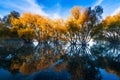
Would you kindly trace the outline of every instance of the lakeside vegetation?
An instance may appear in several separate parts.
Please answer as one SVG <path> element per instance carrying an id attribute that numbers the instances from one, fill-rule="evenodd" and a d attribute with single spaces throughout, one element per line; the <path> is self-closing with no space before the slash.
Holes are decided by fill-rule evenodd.
<path id="1" fill-rule="evenodd" d="M 58 40 L 70 42 L 72 44 L 84 44 L 88 43 L 91 39 L 102 40 L 106 40 L 112 43 L 116 43 L 116 44 L 120 43 L 120 13 L 117 14 L 112 16 L 109 16 L 104 19 L 102 19 L 103 8 L 100 6 L 96 6 L 93 10 L 91 7 L 85 8 L 85 9 L 79 6 L 75 6 L 77 7 L 73 7 L 71 11 L 71 15 L 65 20 L 61 19 L 55 19 L 55 20 L 48 17 L 39 15 L 37 14 L 25 13 L 19 14 L 18 12 L 14 11 L 11 12 L 6 16 L 0 19 L 0 38 L 1 40 L 13 38 L 19 38 L 25 40 L 26 42 L 30 42 L 34 40 L 37 40 L 39 43 L 44 42 L 48 42 L 52 41 L 53 42 L 57 42 Z"/>

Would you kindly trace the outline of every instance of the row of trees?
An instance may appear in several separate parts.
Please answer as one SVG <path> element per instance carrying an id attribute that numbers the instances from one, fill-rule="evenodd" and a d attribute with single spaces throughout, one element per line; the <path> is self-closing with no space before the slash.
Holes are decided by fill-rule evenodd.
<path id="1" fill-rule="evenodd" d="M 120 14 L 114 15 L 115 16 L 110 16 L 106 17 L 103 21 L 102 18 L 103 8 L 99 6 L 97 6 L 93 9 L 90 7 L 83 9 L 82 7 L 76 6 L 71 10 L 71 14 L 70 17 L 68 17 L 66 21 L 62 19 L 60 19 L 54 20 L 47 17 L 35 14 L 27 13 L 22 13 L 21 15 L 17 12 L 14 11 L 0 20 L 0 38 L 22 38 L 27 41 L 29 42 L 33 40 L 34 39 L 38 41 L 39 43 L 44 42 L 48 42 L 52 41 L 56 42 L 59 40 L 69 41 L 72 44 L 81 44 L 85 45 L 92 39 L 102 39 L 107 40 L 111 42 L 118 40 L 117 42 L 120 41 Z"/>

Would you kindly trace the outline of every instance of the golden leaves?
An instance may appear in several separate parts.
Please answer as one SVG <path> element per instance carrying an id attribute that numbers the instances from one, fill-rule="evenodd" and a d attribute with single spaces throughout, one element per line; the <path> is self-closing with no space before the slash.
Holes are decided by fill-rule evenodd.
<path id="1" fill-rule="evenodd" d="M 81 6 L 80 8 L 80 6 L 76 6 L 72 8 L 74 9 L 71 10 L 72 15 L 76 20 L 79 19 L 80 15 Z"/>
<path id="2" fill-rule="evenodd" d="M 56 19 L 58 20 L 54 21 L 54 26 L 53 24 L 55 31 L 56 29 L 59 33 L 63 33 L 66 32 L 67 28 L 66 29 L 65 23 L 63 19 Z"/>
<path id="3" fill-rule="evenodd" d="M 19 29 L 18 32 L 19 37 L 23 37 L 31 39 L 32 38 L 34 33 L 34 29 L 32 29 L 28 27 L 24 29 Z"/>
<path id="4" fill-rule="evenodd" d="M 120 13 L 117 14 L 112 16 L 107 16 L 102 22 L 104 30 L 105 29 L 109 28 L 110 27 L 116 27 L 117 24 L 117 27 L 120 26 Z"/>

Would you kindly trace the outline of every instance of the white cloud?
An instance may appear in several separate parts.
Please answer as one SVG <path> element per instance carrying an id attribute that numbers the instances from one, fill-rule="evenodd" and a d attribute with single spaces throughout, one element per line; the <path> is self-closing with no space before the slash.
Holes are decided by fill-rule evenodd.
<path id="1" fill-rule="evenodd" d="M 0 6 L 1 5 L 5 8 L 9 10 L 10 11 L 7 11 L 8 13 L 8 15 L 11 10 L 13 10 L 17 11 L 21 13 L 24 12 L 28 12 L 41 15 L 44 16 L 46 16 L 54 19 L 59 18 L 61 18 L 60 13 L 59 15 L 61 7 L 59 3 L 56 4 L 54 8 L 53 10 L 52 8 L 52 12 L 50 9 L 51 12 L 46 13 L 43 9 L 44 7 L 40 5 L 35 1 L 37 0 L 19 0 L 21 1 L 15 0 L 11 1 L 9 0 L 5 0 L 2 2 L 0 2 Z M 5 10 L 3 10 L 5 11 L 1 11 L 4 12 L 7 10 Z"/>
<path id="2" fill-rule="evenodd" d="M 40 15 L 48 16 L 47 13 L 45 13 L 42 9 L 42 7 L 36 3 L 35 0 L 26 0 L 26 2 L 30 5 L 25 8 L 24 8 L 24 6 L 22 8 L 24 8 L 23 10 L 25 11 L 27 11 L 32 13 L 40 14 Z M 25 9 L 25 10 L 24 9 Z"/>
<path id="3" fill-rule="evenodd" d="M 58 3 L 56 4 L 49 9 L 48 12 L 49 13 L 48 16 L 53 19 L 56 19 L 61 18 L 62 14 L 60 14 L 61 12 L 61 5 Z"/>
<path id="4" fill-rule="evenodd" d="M 57 13 L 55 13 L 51 16 L 53 19 L 57 19 L 62 17 Z M 53 16 L 54 17 L 52 17 L 52 16 Z"/>
<path id="5" fill-rule="evenodd" d="M 42 7 L 38 5 L 35 1 L 36 0 L 26 0 L 26 4 L 27 2 L 28 6 L 22 6 L 24 7 L 20 6 L 18 7 L 22 8 L 20 9 L 24 11 L 22 12 L 29 12 L 42 15 L 47 16 L 48 16 L 47 13 L 45 13 L 42 9 Z"/>
<path id="6" fill-rule="evenodd" d="M 120 5 L 119 7 L 115 9 L 113 13 L 110 15 L 114 15 L 120 12 Z"/>
<path id="7" fill-rule="evenodd" d="M 5 6 L 3 7 L 9 10 L 14 10 L 22 12 L 28 12 L 38 14 L 45 16 L 48 16 L 47 13 L 46 14 L 44 10 L 43 12 L 43 7 L 37 4 L 35 0 L 19 0 L 21 1 L 15 0 L 11 1 L 7 0 L 4 0 L 4 1 L 0 3 L 0 5 Z"/>
<path id="8" fill-rule="evenodd" d="M 94 8 L 94 7 L 99 5 L 104 1 L 102 0 L 97 0 L 97 2 L 91 7 Z"/>
<path id="9" fill-rule="evenodd" d="M 3 15 L 0 15 L 0 18 L 3 18 Z"/>

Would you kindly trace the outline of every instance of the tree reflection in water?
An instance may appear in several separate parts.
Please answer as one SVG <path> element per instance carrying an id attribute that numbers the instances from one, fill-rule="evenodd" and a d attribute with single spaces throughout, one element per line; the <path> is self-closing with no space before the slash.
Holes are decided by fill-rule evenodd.
<path id="1" fill-rule="evenodd" d="M 103 41 L 103 45 L 101 42 L 94 45 L 90 48 L 88 48 L 87 44 L 86 46 L 80 45 L 72 45 L 65 48 L 60 44 L 54 45 L 54 43 L 46 44 L 46 46 L 43 45 L 45 44 L 41 44 L 37 46 L 36 47 L 31 44 L 25 45 L 15 51 L 18 54 L 13 54 L 12 58 L 8 59 L 4 58 L 0 58 L 0 67 L 10 71 L 13 74 L 21 73 L 24 74 L 20 77 L 23 77 L 27 79 L 39 80 L 43 79 L 46 80 L 50 79 L 55 80 L 102 80 L 102 76 L 99 68 L 104 69 L 108 72 L 113 73 L 120 77 L 120 54 L 119 47 L 114 46 L 108 43 L 104 43 Z M 13 78 L 16 76 L 14 75 L 12 78 Z M 24 75 L 29 75 L 27 76 L 22 76 Z M 29 45 L 29 47 L 27 46 Z M 5 56 L 6 58 L 6 55 Z"/>

